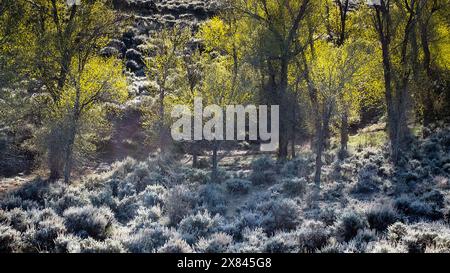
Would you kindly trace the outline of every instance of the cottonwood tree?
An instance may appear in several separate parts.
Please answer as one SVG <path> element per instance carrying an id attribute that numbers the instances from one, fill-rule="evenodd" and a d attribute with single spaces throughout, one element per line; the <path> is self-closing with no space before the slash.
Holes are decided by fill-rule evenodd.
<path id="1" fill-rule="evenodd" d="M 387 120 L 388 133 L 391 145 L 391 156 L 394 163 L 399 163 L 400 153 L 406 144 L 410 133 L 408 127 L 408 118 L 407 114 L 409 97 L 409 89 L 411 68 L 408 56 L 410 38 L 415 22 L 415 17 L 414 8 L 417 3 L 416 0 L 407 1 L 382 0 L 369 2 L 373 9 L 372 16 L 374 26 L 381 44 L 384 76 L 384 84 L 387 113 Z M 393 46 L 397 41 L 400 46 Z"/>
<path id="2" fill-rule="evenodd" d="M 223 57 L 211 58 L 205 55 L 204 79 L 200 88 L 199 89 L 199 94 L 203 99 L 203 105 L 211 105 L 213 104 L 221 108 L 209 114 L 206 118 L 215 119 L 217 118 L 222 121 L 222 128 L 212 127 L 216 137 L 220 135 L 220 131 L 221 129 L 223 138 L 206 139 L 211 142 L 212 152 L 211 160 L 212 164 L 212 180 L 218 179 L 218 171 L 219 157 L 218 153 L 221 143 L 226 137 L 223 132 L 224 126 L 226 119 L 221 111 L 225 111 L 227 105 L 244 104 L 249 101 L 250 95 L 248 90 L 240 89 L 236 90 L 233 88 L 232 69 L 233 64 L 228 57 Z"/>
<path id="3" fill-rule="evenodd" d="M 166 100 L 167 96 L 175 93 L 178 88 L 179 78 L 179 73 L 183 64 L 183 58 L 186 49 L 187 43 L 191 37 L 191 29 L 177 25 L 171 28 L 164 29 L 153 34 L 148 43 L 156 49 L 145 61 L 147 72 L 146 72 L 148 79 L 156 83 L 156 91 L 158 98 L 158 118 L 157 125 L 159 133 L 158 140 L 160 151 L 164 154 L 166 151 L 168 132 L 166 125 L 166 119 L 168 118 L 166 114 Z"/>
<path id="4" fill-rule="evenodd" d="M 342 47 L 345 43 L 349 36 L 350 31 L 354 29 L 353 22 L 351 21 L 356 3 L 350 0 L 332 0 L 328 1 L 325 1 L 325 23 L 328 39 L 337 47 Z M 345 94 L 345 92 L 340 92 L 340 96 L 338 98 L 340 107 L 339 111 L 340 119 L 340 149 L 339 156 L 341 157 L 347 153 L 349 135 L 348 131 L 350 108 L 349 102 L 352 102 Z"/>
<path id="5" fill-rule="evenodd" d="M 317 189 L 320 188 L 322 165 L 322 156 L 326 147 L 326 143 L 329 137 L 330 125 L 333 118 L 341 109 L 340 107 L 349 107 L 354 97 L 355 89 L 352 87 L 356 82 L 357 77 L 360 72 L 365 59 L 362 45 L 355 43 L 340 47 L 336 47 L 332 44 L 323 40 L 321 41 L 316 41 L 314 46 L 315 52 L 313 56 L 310 51 L 302 53 L 302 59 L 299 60 L 298 64 L 303 70 L 301 76 L 305 81 L 310 101 L 313 121 L 315 132 L 315 139 L 314 144 L 316 156 L 315 172 L 314 179 Z M 339 103 L 347 103 L 341 106 Z"/>
<path id="6" fill-rule="evenodd" d="M 73 164 L 73 156 L 76 139 L 85 125 L 89 123 L 91 119 L 100 118 L 106 108 L 105 103 L 122 103 L 128 96 L 125 78 L 123 74 L 123 68 L 121 62 L 115 58 L 105 59 L 99 57 L 85 59 L 83 55 L 78 55 L 73 65 L 75 66 L 67 76 L 68 81 L 57 106 L 53 110 L 52 114 L 56 115 L 58 120 L 62 119 L 63 123 L 60 129 L 64 131 L 63 137 L 64 173 L 64 179 L 66 183 L 70 181 Z"/>
<path id="7" fill-rule="evenodd" d="M 188 52 L 183 58 L 184 62 L 180 74 L 184 75 L 176 86 L 181 86 L 175 100 L 179 104 L 189 105 L 192 112 L 194 109 L 194 98 L 202 97 L 204 106 L 211 104 L 219 105 L 224 108 L 229 104 L 242 103 L 248 100 L 254 85 L 254 76 L 253 71 L 248 64 L 243 62 L 244 50 L 245 52 L 246 39 L 242 34 L 243 30 L 246 26 L 245 22 L 233 19 L 235 15 L 228 12 L 219 16 L 202 23 L 196 36 L 197 39 L 202 41 L 203 49 L 198 48 L 193 51 Z M 212 153 L 212 177 L 217 176 L 218 166 L 220 159 L 218 152 L 221 147 L 220 142 L 215 140 L 203 141 L 197 141 L 191 142 L 193 157 L 195 166 L 199 146 L 210 146 Z"/>
<path id="8" fill-rule="evenodd" d="M 252 97 L 256 82 L 254 71 L 248 63 L 243 61 L 249 45 L 249 38 L 243 34 L 248 33 L 250 25 L 244 20 L 239 20 L 239 13 L 235 11 L 227 11 L 219 17 L 214 18 L 202 25 L 197 36 L 205 43 L 205 51 L 203 55 L 203 79 L 199 90 L 202 97 L 205 98 L 208 104 L 215 104 L 219 106 L 224 110 L 226 106 L 231 105 L 248 103 Z M 217 141 L 212 141 L 212 177 L 216 180 L 218 173 L 218 166 L 220 159 L 218 152 L 221 143 Z"/>
<path id="9" fill-rule="evenodd" d="M 178 97 L 177 102 L 187 103 L 193 106 L 192 98 L 195 98 L 197 89 L 202 82 L 203 74 L 203 65 L 201 61 L 202 57 L 199 48 L 194 48 L 183 57 L 181 72 L 183 75 L 180 82 L 180 86 L 184 86 L 180 89 L 187 91 L 187 95 L 182 95 Z M 201 143 L 196 141 L 192 141 L 187 143 L 188 149 L 192 157 L 192 164 L 193 168 L 198 168 L 198 157 L 201 151 Z M 182 100 L 189 98 L 187 102 Z"/>
<path id="10" fill-rule="evenodd" d="M 449 42 L 445 37 L 448 37 L 448 23 L 445 18 L 448 18 L 450 11 L 449 7 L 450 3 L 448 0 L 436 0 L 432 1 L 418 0 L 413 11 L 415 15 L 414 29 L 411 35 L 411 54 L 414 80 L 418 88 L 418 96 L 422 107 L 423 131 L 425 138 L 427 135 L 427 128 L 436 120 L 438 113 L 438 109 L 441 99 L 439 98 L 443 88 L 440 85 L 446 70 L 445 65 L 439 63 L 438 56 L 442 57 L 441 59 L 447 60 L 444 48 L 448 48 Z"/>
<path id="11" fill-rule="evenodd" d="M 18 32 L 27 38 L 26 53 L 29 58 L 24 75 L 38 82 L 37 87 L 33 88 L 34 92 L 41 94 L 49 98 L 41 104 L 50 112 L 55 113 L 55 109 L 59 109 L 61 105 L 65 100 L 65 94 L 68 89 L 76 88 L 74 79 L 69 79 L 69 75 L 82 77 L 84 69 L 80 69 L 79 64 L 92 64 L 92 60 L 96 59 L 99 51 L 117 31 L 118 23 L 121 19 L 115 15 L 114 11 L 110 7 L 110 1 L 82 1 L 80 5 L 68 6 L 65 0 L 17 0 L 24 12 L 20 22 L 26 23 L 26 27 L 19 28 Z M 65 131 L 57 126 L 51 126 L 46 138 L 48 144 L 45 148 L 47 153 L 51 179 L 56 179 L 61 176 L 63 169 L 66 169 L 66 181 L 70 168 L 71 162 L 66 161 L 71 157 L 72 130 Z M 16 43 L 14 47 L 21 48 L 21 44 Z M 59 114 L 51 116 L 63 117 Z M 52 142 L 51 137 L 57 137 Z"/>
<path id="12" fill-rule="evenodd" d="M 0 4 L 0 86 L 3 87 L 20 83 L 25 89 L 28 84 L 26 75 L 31 72 L 29 64 L 32 62 L 33 52 L 36 45 L 33 40 L 33 33 L 26 19 L 31 17 L 31 11 L 28 4 L 24 1 L 10 0 L 2 0 Z"/>
<path id="13" fill-rule="evenodd" d="M 201 25 L 197 37 L 202 40 L 205 47 L 203 51 L 198 51 L 191 55 L 189 61 L 191 70 L 186 75 L 190 84 L 181 90 L 177 98 L 178 103 L 182 102 L 186 105 L 190 105 L 191 111 L 194 111 L 194 98 L 202 98 L 203 105 L 206 106 L 214 104 L 225 110 L 226 105 L 241 104 L 249 102 L 252 94 L 252 86 L 254 86 L 253 71 L 249 66 L 242 62 L 244 44 L 243 37 L 239 35 L 234 24 L 239 22 L 228 22 L 219 17 L 215 17 Z M 220 159 L 219 150 L 224 139 L 214 139 L 206 139 L 212 151 L 211 158 L 212 172 L 211 179 L 215 181 L 218 177 L 218 167 Z M 223 117 L 219 112 L 210 113 L 209 119 L 213 119 Z M 221 128 L 213 128 L 214 133 Z M 225 118 L 221 121 L 225 123 Z M 222 131 L 226 127 L 222 126 Z"/>
<path id="14" fill-rule="evenodd" d="M 258 60 L 254 63 L 261 67 L 264 72 L 261 75 L 263 84 L 265 88 L 270 90 L 271 94 L 271 103 L 279 104 L 281 109 L 280 118 L 280 141 L 278 155 L 279 159 L 286 159 L 288 155 L 289 132 L 290 126 L 289 110 L 291 105 L 291 101 L 288 96 L 289 82 L 289 71 L 295 59 L 302 51 L 297 42 L 301 37 L 302 31 L 307 27 L 306 20 L 312 9 L 312 1 L 308 0 L 296 1 L 287 0 L 282 2 L 269 0 L 236 0 L 231 3 L 232 7 L 239 11 L 249 20 L 250 28 L 254 32 L 249 34 L 249 37 L 254 37 L 255 47 L 258 53 Z"/>
<path id="15" fill-rule="evenodd" d="M 385 95 L 388 121 L 388 131 L 391 147 L 392 159 L 394 163 L 398 163 L 400 158 L 400 151 L 404 149 L 410 135 L 408 127 L 408 112 L 412 95 L 414 95 L 414 90 L 418 90 L 421 106 L 423 110 L 423 123 L 426 127 L 432 122 L 434 114 L 434 98 L 432 90 L 438 89 L 435 84 L 439 81 L 434 73 L 432 68 L 430 38 L 435 35 L 438 28 L 435 22 L 440 21 L 441 25 L 445 20 L 439 19 L 438 13 L 445 14 L 444 7 L 448 7 L 445 1 L 432 1 L 410 0 L 406 1 L 388 0 L 379 0 L 375 1 L 367 1 L 372 9 L 371 13 L 373 25 L 378 36 L 378 40 L 381 45 Z"/>
<path id="16" fill-rule="evenodd" d="M 19 124 L 28 111 L 29 103 L 24 103 L 30 98 L 26 96 L 26 87 L 27 83 L 24 75 L 27 70 L 27 65 L 30 61 L 31 56 L 30 52 L 32 47 L 28 40 L 30 34 L 26 31 L 27 26 L 23 18 L 28 16 L 28 11 L 23 2 L 12 0 L 2 0 L 0 3 L 0 128 L 13 127 Z"/>

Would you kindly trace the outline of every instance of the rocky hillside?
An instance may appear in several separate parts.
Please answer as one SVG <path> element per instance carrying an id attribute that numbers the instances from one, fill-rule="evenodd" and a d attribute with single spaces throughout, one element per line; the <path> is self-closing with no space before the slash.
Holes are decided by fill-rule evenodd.
<path id="1" fill-rule="evenodd" d="M 181 0 L 174 1 L 170 0 L 142 0 L 137 1 L 127 0 L 114 0 L 115 8 L 130 18 L 130 22 L 124 31 L 109 43 L 101 52 L 104 56 L 118 55 L 124 60 L 127 70 L 127 76 L 129 80 L 129 86 L 130 100 L 122 108 L 124 114 L 111 119 L 115 129 L 112 139 L 102 145 L 101 150 L 105 160 L 110 161 L 123 158 L 128 155 L 138 158 L 144 158 L 153 147 L 142 147 L 145 140 L 144 131 L 141 127 L 141 117 L 140 106 L 143 101 L 151 99 L 149 88 L 152 83 L 145 75 L 144 62 L 144 57 L 152 54 L 152 48 L 149 42 L 151 36 L 162 29 L 172 27 L 176 24 L 188 26 L 195 32 L 201 22 L 218 13 L 221 8 L 220 0 L 203 0 L 199 1 Z M 192 46 L 198 46 L 198 41 L 192 40 Z"/>
<path id="2" fill-rule="evenodd" d="M 115 8 L 122 10 L 126 12 L 130 12 L 150 18 L 157 19 L 165 15 L 170 15 L 174 17 L 172 20 L 181 20 L 191 18 L 204 19 L 213 14 L 220 9 L 220 0 L 198 0 L 194 1 L 190 0 L 114 0 Z"/>
<path id="3" fill-rule="evenodd" d="M 132 25 L 125 31 L 120 39 L 112 41 L 109 47 L 105 48 L 102 52 L 106 55 L 112 54 L 118 52 L 126 59 L 127 68 L 139 76 L 143 76 L 143 70 L 142 55 L 146 43 L 153 32 L 178 24 L 190 26 L 193 30 L 197 29 L 199 23 L 214 15 L 219 11 L 221 6 L 217 0 L 203 0 L 199 1 L 179 0 L 175 1 L 157 0 L 142 1 L 120 0 L 116 0 L 116 8 L 131 16 L 133 21 Z"/>

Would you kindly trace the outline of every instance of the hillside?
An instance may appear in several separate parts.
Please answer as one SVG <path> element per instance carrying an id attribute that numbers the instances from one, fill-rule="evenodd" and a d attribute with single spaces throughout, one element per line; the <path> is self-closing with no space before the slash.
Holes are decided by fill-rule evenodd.
<path id="1" fill-rule="evenodd" d="M 310 154 L 304 152 L 296 159 L 285 164 L 279 164 L 266 156 L 252 161 L 249 172 L 222 170 L 221 180 L 211 181 L 207 170 L 190 168 L 173 158 L 164 160 L 151 157 L 141 162 L 130 159 L 115 163 L 106 171 L 85 177 L 71 186 L 36 179 L 0 201 L 0 243 L 2 251 L 29 252 L 271 252 L 450 252 L 449 206 L 450 178 L 450 128 L 439 129 L 426 139 L 415 141 L 401 168 L 395 169 L 387 160 L 388 155 L 382 147 L 361 147 L 350 157 L 341 162 L 331 156 L 326 168 L 319 203 L 312 203 L 313 185 L 311 181 L 314 161 Z M 246 156 L 239 159 L 240 169 Z"/>

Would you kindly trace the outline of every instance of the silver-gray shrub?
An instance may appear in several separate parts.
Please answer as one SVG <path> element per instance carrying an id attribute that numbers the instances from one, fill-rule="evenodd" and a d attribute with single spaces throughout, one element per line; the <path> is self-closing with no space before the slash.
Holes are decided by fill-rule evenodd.
<path id="1" fill-rule="evenodd" d="M 225 195 L 225 192 L 222 187 L 216 184 L 209 183 L 201 186 L 199 190 L 199 195 L 198 197 L 201 207 L 209 211 L 213 214 L 225 214 L 227 207 L 226 208 L 227 203 L 227 199 Z"/>
<path id="2" fill-rule="evenodd" d="M 262 203 L 256 209 L 261 213 L 262 217 L 262 226 L 268 234 L 272 234 L 276 231 L 283 230 L 290 230 L 294 229 L 299 225 L 301 221 L 300 212 L 300 208 L 294 200 L 290 199 L 272 199 Z"/>
<path id="3" fill-rule="evenodd" d="M 37 178 L 33 181 L 31 181 L 23 186 L 18 190 L 14 194 L 19 197 L 23 200 L 29 200 L 37 202 L 40 205 L 44 205 L 44 201 L 46 200 L 46 194 L 47 194 L 50 183 L 40 178 Z"/>
<path id="4" fill-rule="evenodd" d="M 242 242 L 233 246 L 233 252 L 240 253 L 263 253 L 265 249 L 265 245 L 267 241 L 267 235 L 262 228 L 254 228 L 256 229 L 245 228 L 242 232 Z"/>
<path id="5" fill-rule="evenodd" d="M 314 163 L 313 158 L 310 154 L 306 154 L 306 155 L 299 157 L 285 163 L 281 170 L 281 174 L 284 176 L 289 177 L 306 177 L 310 175 L 314 168 L 313 161 Z"/>
<path id="6" fill-rule="evenodd" d="M 153 206 L 155 207 L 147 208 L 141 207 L 137 210 L 136 215 L 136 217 L 129 222 L 128 221 L 127 225 L 131 230 L 133 232 L 153 226 L 154 224 L 159 222 L 163 217 L 162 209 L 158 206 Z"/>
<path id="7" fill-rule="evenodd" d="M 21 209 L 17 208 L 14 209 L 8 212 L 8 214 L 9 224 L 15 229 L 21 232 L 24 232 L 32 225 L 30 216 L 27 212 Z"/>
<path id="8" fill-rule="evenodd" d="M 9 224 L 9 217 L 8 212 L 2 209 L 0 209 L 0 224 Z"/>
<path id="9" fill-rule="evenodd" d="M 252 172 L 250 176 L 250 180 L 256 185 L 265 184 L 272 184 L 276 182 L 276 164 L 274 160 L 269 157 L 265 156 L 258 159 L 252 162 Z"/>
<path id="10" fill-rule="evenodd" d="M 233 178 L 225 181 L 225 185 L 229 193 L 236 194 L 246 194 L 248 193 L 250 189 L 252 184 L 251 181 L 245 180 L 243 179 Z"/>
<path id="11" fill-rule="evenodd" d="M 307 182 L 305 178 L 291 177 L 293 178 L 287 178 L 283 179 L 282 185 L 284 193 L 290 196 L 298 196 L 300 197 L 304 195 L 306 191 L 307 187 Z"/>
<path id="12" fill-rule="evenodd" d="M 245 210 L 241 210 L 239 214 L 235 216 L 234 220 L 231 223 L 224 225 L 223 229 L 229 234 L 233 235 L 234 238 L 238 239 L 242 239 L 242 232 L 247 228 L 254 229 L 262 226 L 262 215 L 255 211 L 249 210 L 243 209 Z"/>
<path id="13" fill-rule="evenodd" d="M 66 210 L 63 214 L 65 221 L 65 225 L 68 231 L 73 233 L 83 238 L 90 237 L 95 238 L 93 239 L 103 240 L 109 237 L 111 232 L 112 227 L 115 220 L 114 216 L 112 212 L 109 208 L 104 207 L 98 208 L 91 206 L 86 206 L 84 207 L 73 207 Z"/>
<path id="14" fill-rule="evenodd" d="M 417 221 L 422 218 L 426 218 L 432 220 L 437 220 L 441 218 L 442 214 L 438 208 L 431 203 L 419 199 L 415 196 L 405 195 L 401 195 L 394 200 L 394 207 L 404 216 L 408 218 L 413 221 Z"/>
<path id="15" fill-rule="evenodd" d="M 210 179 L 210 175 L 208 171 L 202 169 L 190 168 L 182 168 L 183 174 L 185 180 L 191 183 L 195 183 L 206 184 Z"/>
<path id="16" fill-rule="evenodd" d="M 331 235 L 325 224 L 321 222 L 317 221 L 311 221 L 311 220 L 302 224 L 301 228 L 297 230 L 296 229 L 295 238 L 297 238 L 300 251 L 305 252 L 315 252 L 321 249 L 326 246 Z"/>
<path id="17" fill-rule="evenodd" d="M 233 239 L 232 236 L 222 232 L 218 232 L 220 233 L 216 233 L 212 234 L 209 238 L 200 238 L 200 239 L 195 246 L 195 249 L 200 253 L 228 253 L 230 249 L 230 247 L 233 243 Z"/>
<path id="18" fill-rule="evenodd" d="M 124 198 L 136 195 L 138 192 L 135 184 L 127 180 L 122 180 L 124 181 L 120 181 L 117 188 L 117 197 L 120 199 L 124 199 Z"/>
<path id="19" fill-rule="evenodd" d="M 55 240 L 54 244 L 55 244 L 54 252 L 57 253 L 80 253 L 81 251 L 81 245 L 80 247 L 81 238 L 78 237 L 71 234 L 60 234 Z"/>
<path id="20" fill-rule="evenodd" d="M 338 216 L 336 210 L 333 208 L 327 207 L 322 210 L 321 210 L 319 214 L 319 218 L 325 225 L 329 226 L 333 226 L 337 220 L 338 218 Z"/>
<path id="21" fill-rule="evenodd" d="M 396 222 L 388 227 L 387 232 L 387 239 L 393 243 L 395 243 L 395 244 L 401 241 L 408 233 L 408 229 L 406 225 L 400 222 Z"/>
<path id="22" fill-rule="evenodd" d="M 269 238 L 265 241 L 264 246 L 264 252 L 271 253 L 293 253 L 298 252 L 299 248 L 297 243 L 295 239 L 295 234 L 292 233 L 280 232 Z"/>
<path id="23" fill-rule="evenodd" d="M 136 232 L 129 235 L 123 242 L 124 246 L 132 253 L 153 253 L 157 251 L 157 249 L 161 247 L 171 238 L 179 237 L 179 235 L 173 230 L 159 224 L 154 224 L 146 228 L 141 229 Z"/>
<path id="24" fill-rule="evenodd" d="M 191 213 L 197 202 L 196 197 L 186 186 L 182 185 L 177 185 L 169 191 L 166 202 L 165 201 L 164 208 L 165 214 L 169 217 L 170 224 L 175 225 L 179 223 L 184 217 Z"/>
<path id="25" fill-rule="evenodd" d="M 382 205 L 377 205 L 369 209 L 366 213 L 368 223 L 371 229 L 374 229 L 380 232 L 384 232 L 388 227 L 396 222 L 399 218 L 397 211 L 393 207 L 392 205 L 388 204 Z"/>
<path id="26" fill-rule="evenodd" d="M 97 189 L 90 192 L 89 191 L 88 198 L 90 201 L 91 205 L 98 207 L 107 206 L 114 210 L 117 208 L 118 204 L 118 199 L 114 197 L 113 190 L 111 187 L 107 186 L 107 187 Z"/>
<path id="27" fill-rule="evenodd" d="M 183 239 L 177 238 L 171 238 L 170 240 L 165 243 L 162 247 L 158 248 L 157 253 L 193 253 L 194 251 L 190 245 L 185 241 Z"/>
<path id="28" fill-rule="evenodd" d="M 127 174 L 133 171 L 134 167 L 136 166 L 137 162 L 136 160 L 130 157 L 127 157 L 126 159 L 120 162 L 113 165 L 112 167 L 114 170 L 113 175 L 112 173 L 112 178 L 119 179 L 124 179 Z"/>
<path id="29" fill-rule="evenodd" d="M 0 253 L 4 253 L 21 252 L 23 245 L 21 234 L 20 232 L 7 225 L 1 224 L 0 225 Z"/>
<path id="30" fill-rule="evenodd" d="M 38 202 L 30 200 L 24 200 L 20 197 L 12 194 L 3 198 L 0 202 L 0 208 L 6 210 L 11 210 L 17 208 L 25 210 L 34 209 L 40 208 L 41 206 Z"/>
<path id="31" fill-rule="evenodd" d="M 159 205 L 159 206 L 163 206 L 168 192 L 166 188 L 164 186 L 160 185 L 148 185 L 145 190 L 139 194 L 138 198 L 142 199 L 142 204 L 146 207 L 151 207 Z"/>
<path id="32" fill-rule="evenodd" d="M 358 233 L 359 230 L 365 229 L 368 225 L 367 220 L 364 215 L 358 213 L 354 211 L 345 211 L 340 217 L 338 221 L 335 226 L 336 234 L 339 241 L 343 241 L 347 242 L 354 238 Z"/>
<path id="33" fill-rule="evenodd" d="M 24 234 L 24 240 L 26 245 L 27 251 L 33 252 L 34 251 L 46 251 L 53 252 L 55 247 L 55 241 L 58 236 L 62 234 L 66 233 L 66 228 L 64 224 L 64 219 L 56 214 L 52 209 L 46 209 L 41 211 L 32 211 L 33 218 L 32 220 L 33 224 Z"/>
<path id="34" fill-rule="evenodd" d="M 378 237 L 376 233 L 376 231 L 369 229 L 360 229 L 357 234 L 349 243 L 354 248 L 354 252 L 359 253 L 365 253 L 370 243 L 378 241 Z"/>
<path id="35" fill-rule="evenodd" d="M 223 218 L 218 215 L 213 216 L 207 211 L 203 212 L 199 212 L 194 215 L 190 215 L 186 217 L 180 222 L 178 226 L 178 230 L 182 236 L 187 242 L 192 244 L 196 242 L 199 238 L 203 237 L 207 237 L 212 234 L 219 231 L 223 222 Z"/>
<path id="36" fill-rule="evenodd" d="M 381 184 L 382 186 L 383 180 L 377 175 L 378 166 L 372 163 L 367 163 L 359 172 L 357 178 L 356 184 L 351 188 L 350 192 L 353 194 L 371 194 L 379 191 Z"/>
<path id="37" fill-rule="evenodd" d="M 124 198 L 119 201 L 115 210 L 114 209 L 116 219 L 122 223 L 126 223 L 136 217 L 138 211 L 143 205 L 142 206 L 142 201 L 137 195 L 133 195 Z"/>
<path id="38" fill-rule="evenodd" d="M 126 252 L 125 248 L 123 246 L 120 241 L 111 239 L 109 238 L 103 241 L 99 241 L 89 237 L 80 241 L 80 252 L 83 253 L 122 253 Z"/>
<path id="39" fill-rule="evenodd" d="M 90 201 L 85 193 L 77 189 L 73 189 L 66 191 L 60 198 L 49 201 L 49 205 L 57 211 L 57 212 L 62 214 L 65 210 L 71 207 L 81 207 L 85 206 L 90 205 Z"/>

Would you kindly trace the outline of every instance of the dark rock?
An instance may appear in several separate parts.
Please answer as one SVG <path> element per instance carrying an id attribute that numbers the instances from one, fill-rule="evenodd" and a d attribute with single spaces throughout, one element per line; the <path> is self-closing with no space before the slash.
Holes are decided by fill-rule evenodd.
<path id="1" fill-rule="evenodd" d="M 132 60 L 139 64 L 143 64 L 143 58 L 142 53 L 138 51 L 135 49 L 128 49 L 126 52 L 125 56 L 127 59 L 128 60 Z"/>
<path id="2" fill-rule="evenodd" d="M 110 47 L 116 48 L 118 51 L 123 52 L 125 51 L 126 47 L 125 43 L 124 42 L 117 39 L 113 39 L 108 45 Z"/>
<path id="3" fill-rule="evenodd" d="M 132 60 L 127 60 L 125 64 L 127 69 L 128 69 L 133 72 L 137 72 L 138 70 L 142 69 L 142 66 L 137 63 L 136 61 Z"/>
<path id="4" fill-rule="evenodd" d="M 104 57 L 108 57 L 117 56 L 120 54 L 118 50 L 116 48 L 112 47 L 107 47 L 103 48 L 100 52 L 100 55 Z"/>

